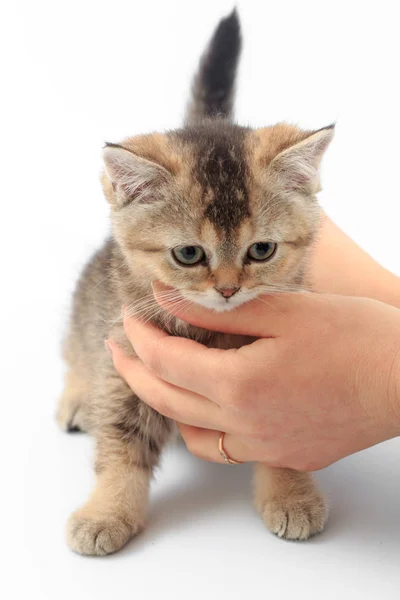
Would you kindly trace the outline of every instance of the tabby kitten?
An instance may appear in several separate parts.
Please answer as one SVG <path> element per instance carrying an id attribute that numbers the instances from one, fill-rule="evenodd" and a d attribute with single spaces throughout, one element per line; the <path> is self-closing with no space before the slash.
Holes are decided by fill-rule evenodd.
<path id="1" fill-rule="evenodd" d="M 239 347 L 252 340 L 241 337 L 210 332 L 186 324 L 164 313 L 152 297 L 151 282 L 156 279 L 176 289 L 177 296 L 218 311 L 229 310 L 262 294 L 302 289 L 309 250 L 317 231 L 319 211 L 315 195 L 319 188 L 319 163 L 333 135 L 332 126 L 316 131 L 303 131 L 286 123 L 255 130 L 234 124 L 231 119 L 235 76 L 241 45 L 239 21 L 236 12 L 221 21 L 200 64 L 183 129 L 128 138 L 119 144 L 107 144 L 104 151 L 103 189 L 111 208 L 112 234 L 84 269 L 74 294 L 72 316 L 64 354 L 69 367 L 57 416 L 62 429 L 90 431 L 96 438 L 96 487 L 86 504 L 71 516 L 68 525 L 68 544 L 81 554 L 102 555 L 117 551 L 145 526 L 150 478 L 173 429 L 173 423 L 143 403 L 117 374 L 103 344 L 111 336 L 132 355 L 132 350 L 125 337 L 120 317 L 123 304 L 172 334 L 193 338 L 208 346 L 223 348 Z M 255 503 L 269 530 L 286 539 L 305 539 L 323 529 L 327 513 L 325 505 L 309 474 L 283 469 L 273 469 L 259 463 L 255 470 Z"/>

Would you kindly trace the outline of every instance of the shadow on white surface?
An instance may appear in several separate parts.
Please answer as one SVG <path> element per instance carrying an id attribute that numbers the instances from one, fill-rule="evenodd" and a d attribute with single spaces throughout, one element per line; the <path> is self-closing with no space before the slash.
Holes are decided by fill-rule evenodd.
<path id="1" fill-rule="evenodd" d="M 117 554 L 102 558 L 80 557 L 66 547 L 64 529 L 69 513 L 86 500 L 94 480 L 91 468 L 93 442 L 87 435 L 67 435 L 58 431 L 47 410 L 33 411 L 24 426 L 28 451 L 25 460 L 24 493 L 15 497 L 12 514 L 18 514 L 17 501 L 22 498 L 22 522 L 4 520 L 5 527 L 10 526 L 15 544 L 8 549 L 9 568 L 4 575 L 12 582 L 15 598 L 26 597 L 26 589 L 33 589 L 40 600 L 71 600 L 104 600 L 132 593 L 133 597 L 155 599 L 162 595 L 173 596 L 176 600 L 218 598 L 226 593 L 233 600 L 255 597 L 263 590 L 279 600 L 292 598 L 335 600 L 339 597 L 349 598 L 394 600 L 398 598 L 399 572 L 399 525 L 400 479 L 398 475 L 400 440 L 394 440 L 348 458 L 316 474 L 319 484 L 329 499 L 331 511 L 327 527 L 322 534 L 305 543 L 284 542 L 268 532 L 251 504 L 251 465 L 231 467 L 202 462 L 190 455 L 182 444 L 167 449 L 152 486 L 147 529 Z M 10 490 L 17 490 L 20 483 L 17 478 Z M 23 564 L 24 578 L 18 574 Z M 20 524 L 24 529 L 16 535 Z"/>

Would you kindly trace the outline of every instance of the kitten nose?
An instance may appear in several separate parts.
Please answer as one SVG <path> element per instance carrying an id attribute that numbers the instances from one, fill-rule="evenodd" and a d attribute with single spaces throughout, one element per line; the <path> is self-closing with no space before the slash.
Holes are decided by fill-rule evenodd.
<path id="1" fill-rule="evenodd" d="M 215 288 L 224 298 L 228 298 L 232 296 L 237 292 L 238 292 L 240 288 L 238 287 L 234 287 L 232 288 Z"/>

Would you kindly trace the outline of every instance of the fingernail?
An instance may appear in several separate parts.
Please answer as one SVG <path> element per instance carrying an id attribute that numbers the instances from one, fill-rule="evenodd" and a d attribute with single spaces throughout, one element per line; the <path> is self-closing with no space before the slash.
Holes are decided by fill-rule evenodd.
<path id="1" fill-rule="evenodd" d="M 111 358 L 113 357 L 113 352 L 111 343 L 106 339 L 107 340 L 104 340 L 105 347 L 107 351 Z"/>

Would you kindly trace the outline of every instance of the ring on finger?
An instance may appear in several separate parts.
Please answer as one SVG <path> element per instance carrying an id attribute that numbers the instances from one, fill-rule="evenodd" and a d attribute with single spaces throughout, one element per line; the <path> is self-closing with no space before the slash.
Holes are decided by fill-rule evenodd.
<path id="1" fill-rule="evenodd" d="M 226 464 L 233 465 L 243 464 L 243 461 L 238 461 L 229 456 L 224 447 L 224 444 L 225 432 L 221 432 L 221 433 L 219 437 L 218 447 L 220 454 L 224 460 Z"/>

